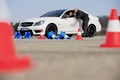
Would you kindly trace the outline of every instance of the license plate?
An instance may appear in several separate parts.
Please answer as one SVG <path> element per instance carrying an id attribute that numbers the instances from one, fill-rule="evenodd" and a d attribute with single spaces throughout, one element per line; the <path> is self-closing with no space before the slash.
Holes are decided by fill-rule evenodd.
<path id="1" fill-rule="evenodd" d="M 28 28 L 21 28 L 22 31 L 28 31 L 30 29 Z"/>

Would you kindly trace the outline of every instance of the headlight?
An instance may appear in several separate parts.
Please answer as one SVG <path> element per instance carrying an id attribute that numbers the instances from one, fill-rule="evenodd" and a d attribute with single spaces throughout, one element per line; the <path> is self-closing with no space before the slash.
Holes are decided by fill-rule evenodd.
<path id="1" fill-rule="evenodd" d="M 44 24 L 45 21 L 38 21 L 40 22 L 36 22 L 34 25 L 34 26 L 38 26 Z"/>

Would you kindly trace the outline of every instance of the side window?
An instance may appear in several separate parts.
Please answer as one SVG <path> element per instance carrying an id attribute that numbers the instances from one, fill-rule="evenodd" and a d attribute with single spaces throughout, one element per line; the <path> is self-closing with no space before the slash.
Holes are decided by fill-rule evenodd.
<path id="1" fill-rule="evenodd" d="M 72 9 L 71 11 L 67 11 L 63 16 L 62 18 L 71 18 L 75 17 L 74 11 Z"/>
<path id="2" fill-rule="evenodd" d="M 71 18 L 75 17 L 75 15 L 74 10 L 73 10 L 69 12 L 69 17 Z"/>

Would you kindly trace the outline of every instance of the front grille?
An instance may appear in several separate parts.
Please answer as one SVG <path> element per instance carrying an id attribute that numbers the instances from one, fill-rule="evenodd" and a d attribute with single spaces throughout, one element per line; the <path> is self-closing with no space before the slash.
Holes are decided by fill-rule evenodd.
<path id="1" fill-rule="evenodd" d="M 22 25 L 20 26 L 24 27 L 28 27 L 33 25 L 33 22 L 24 22 L 20 24 Z"/>

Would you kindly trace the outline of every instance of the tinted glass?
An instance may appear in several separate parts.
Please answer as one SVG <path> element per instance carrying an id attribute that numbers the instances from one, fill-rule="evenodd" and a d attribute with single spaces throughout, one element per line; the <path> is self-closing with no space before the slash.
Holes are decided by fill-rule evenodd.
<path id="1" fill-rule="evenodd" d="M 50 11 L 46 13 L 39 17 L 60 17 L 63 13 L 65 10 L 53 10 L 55 11 Z"/>

